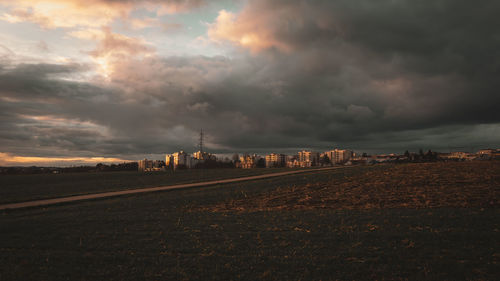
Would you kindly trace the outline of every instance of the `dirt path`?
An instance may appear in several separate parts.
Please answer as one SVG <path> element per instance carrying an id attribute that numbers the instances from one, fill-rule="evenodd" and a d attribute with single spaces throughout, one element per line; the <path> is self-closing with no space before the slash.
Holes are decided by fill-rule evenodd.
<path id="1" fill-rule="evenodd" d="M 0 205 L 0 210 L 25 208 L 30 207 L 36 207 L 56 204 L 80 201 L 113 197 L 125 195 L 161 191 L 185 188 L 206 186 L 229 183 L 262 179 L 282 176 L 294 174 L 315 172 L 336 169 L 341 167 L 329 167 L 326 168 L 299 170 L 252 176 L 235 178 L 194 183 L 165 186 L 146 188 L 142 188 L 118 191 L 72 196 L 30 201 L 6 204 Z"/>

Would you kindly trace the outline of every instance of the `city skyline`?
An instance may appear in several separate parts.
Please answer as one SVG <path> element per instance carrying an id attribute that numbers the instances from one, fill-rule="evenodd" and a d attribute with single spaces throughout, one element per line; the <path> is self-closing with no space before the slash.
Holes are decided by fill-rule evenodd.
<path id="1" fill-rule="evenodd" d="M 70 165 L 135 161 L 181 150 L 196 152 L 200 128 L 205 132 L 204 146 L 210 153 L 227 155 L 246 152 L 264 155 L 274 152 L 287 154 L 305 149 L 324 151 L 337 147 L 368 153 L 402 153 L 406 150 L 467 151 L 498 147 L 500 136 L 498 61 L 500 46 L 494 26 L 499 20 L 495 13 L 500 4 L 495 1 L 388 1 L 262 1 L 147 0 L 127 1 L 101 0 L 66 0 L 14 1 L 0 0 L 0 166 L 27 165 Z"/>

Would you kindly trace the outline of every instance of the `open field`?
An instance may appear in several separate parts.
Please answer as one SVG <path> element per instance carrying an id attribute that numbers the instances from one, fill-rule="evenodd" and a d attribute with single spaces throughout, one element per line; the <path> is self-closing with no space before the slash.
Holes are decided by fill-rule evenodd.
<path id="1" fill-rule="evenodd" d="M 210 181 L 206 181 L 154 187 L 145 187 L 106 192 L 69 196 L 38 200 L 20 202 L 16 203 L 0 204 L 0 210 L 15 209 L 33 207 L 43 207 L 51 205 L 56 205 L 74 203 L 86 200 L 102 200 L 120 196 L 130 196 L 142 193 L 159 192 L 169 191 L 178 189 L 195 188 L 205 187 L 215 185 L 229 184 L 233 183 L 249 181 L 254 181 L 276 177 L 285 177 L 293 174 L 316 173 L 329 170 L 343 168 L 341 167 L 324 167 L 326 168 L 312 169 L 307 169 L 291 170 L 275 173 L 264 173 L 264 174 L 226 179 L 218 179 Z"/>
<path id="2" fill-rule="evenodd" d="M 500 162 L 489 162 L 467 163 L 427 163 L 387 166 L 383 173 L 379 170 L 369 170 L 361 176 L 357 175 L 344 177 L 325 182 L 319 182 L 296 186 L 288 186 L 281 188 L 249 198 L 234 200 L 205 208 L 209 211 L 257 211 L 290 209 L 364 209 L 407 208 L 470 207 L 480 207 L 484 208 L 500 206 Z"/>
<path id="3" fill-rule="evenodd" d="M 351 168 L 226 185 L 179 190 L 42 208 L 16 210 L 0 213 L 0 280 L 134 280 L 141 279 L 160 280 L 255 279 L 274 280 L 339 280 L 496 280 L 499 273 L 500 251 L 499 162 L 470 162 L 466 163 L 389 165 Z"/>
<path id="4" fill-rule="evenodd" d="M 277 169 L 200 169 L 145 173 L 139 172 L 112 172 L 90 173 L 46 174 L 18 175 L 0 175 L 0 204 L 75 195 L 130 189 L 187 183 L 199 182 L 220 179 L 234 178 L 278 172 L 288 170 L 276 168 Z"/>

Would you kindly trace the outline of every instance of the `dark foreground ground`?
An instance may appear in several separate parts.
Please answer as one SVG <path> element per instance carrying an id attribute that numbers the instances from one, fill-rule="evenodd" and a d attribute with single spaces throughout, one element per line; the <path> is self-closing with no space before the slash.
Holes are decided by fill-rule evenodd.
<path id="1" fill-rule="evenodd" d="M 55 174 L 6 175 L 0 175 L 0 204 L 52 198 L 93 193 L 139 188 L 150 187 L 207 181 L 221 179 L 234 178 L 280 172 L 290 170 L 283 168 L 273 168 L 271 169 L 203 169 L 183 170 L 159 172 L 152 172 L 146 173 L 134 171 L 112 172 L 73 173 Z"/>
<path id="2" fill-rule="evenodd" d="M 471 162 L 461 163 L 360 167 L 205 188 L 180 190 L 64 205 L 11 211 L 0 213 L 0 280 L 223 280 L 245 279 L 250 280 L 475 280 L 497 280 L 500 273 L 500 162 Z"/>

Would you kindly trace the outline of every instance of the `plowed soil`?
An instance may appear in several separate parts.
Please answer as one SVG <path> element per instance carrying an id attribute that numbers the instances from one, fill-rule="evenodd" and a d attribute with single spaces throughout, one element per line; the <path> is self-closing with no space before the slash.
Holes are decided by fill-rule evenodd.
<path id="1" fill-rule="evenodd" d="M 500 206 L 500 161 L 486 161 L 484 162 L 452 162 L 405 164 L 390 166 L 385 169 L 377 169 L 369 170 L 361 175 L 345 176 L 331 181 L 297 186 L 289 186 L 278 188 L 272 191 L 254 196 L 224 202 L 214 206 L 206 206 L 202 209 L 209 211 L 230 211 L 249 212 L 269 210 L 348 209 L 348 210 L 359 209 L 410 208 L 414 209 L 427 208 L 456 207 L 460 208 L 475 207 L 487 208 Z"/>

